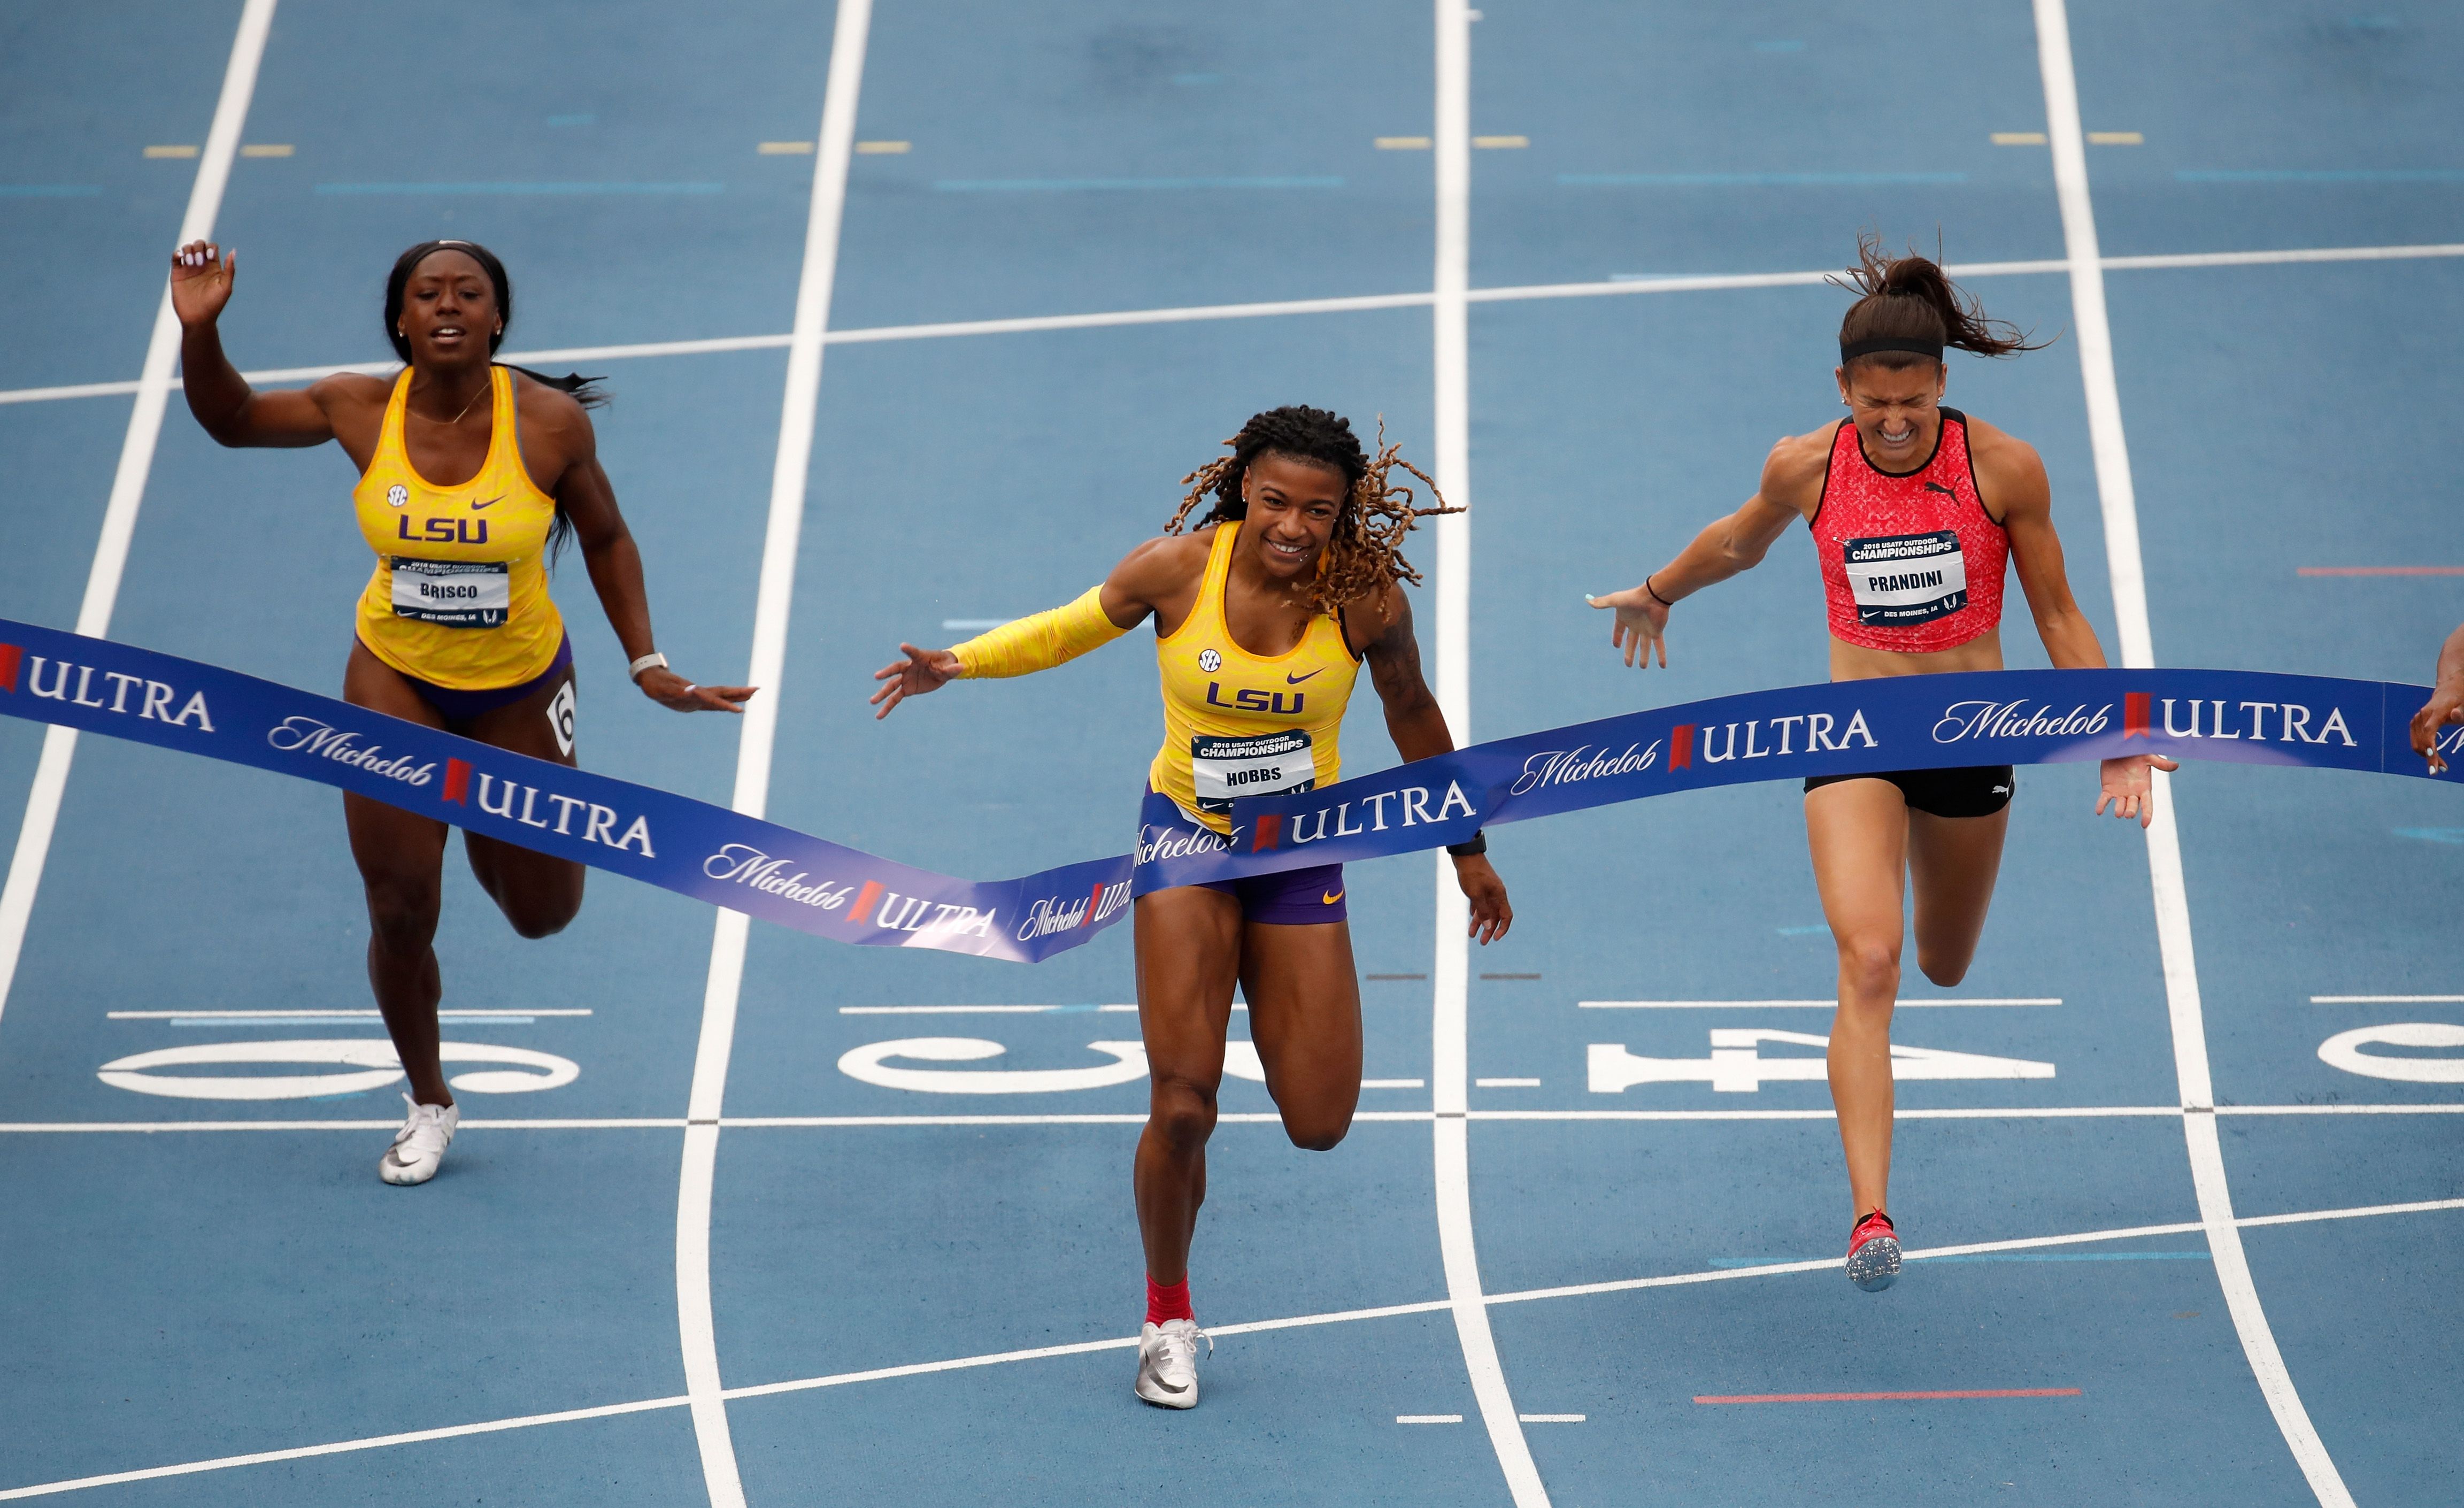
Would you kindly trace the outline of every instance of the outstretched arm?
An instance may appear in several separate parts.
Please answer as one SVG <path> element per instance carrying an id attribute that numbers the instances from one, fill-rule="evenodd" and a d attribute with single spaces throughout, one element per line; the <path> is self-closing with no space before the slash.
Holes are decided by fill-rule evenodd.
<path id="1" fill-rule="evenodd" d="M 554 488 L 555 497 L 572 524 L 596 593 L 629 662 L 651 654 L 655 648 L 640 554 L 595 452 L 595 432 L 585 411 L 570 398 L 559 392 L 542 405 L 541 429 L 557 432 L 539 436 L 571 457 Z M 678 712 L 712 710 L 737 713 L 758 688 L 696 685 L 670 668 L 651 666 L 635 677 L 638 687 L 652 699 Z"/>
<path id="2" fill-rule="evenodd" d="M 1980 496 L 1990 506 L 1999 505 L 2016 572 L 2049 657 L 2056 668 L 2103 668 L 2107 663 L 2096 633 L 2076 602 L 2068 583 L 2062 548 L 2052 521 L 2049 481 L 2037 454 L 2023 442 L 1975 422 L 1971 429 Z M 2158 755 L 2136 754 L 2101 762 L 2100 815 L 2110 806 L 2116 818 L 2137 818 L 2145 829 L 2153 816 L 2151 768 L 2177 769 L 2178 763 Z"/>
<path id="3" fill-rule="evenodd" d="M 1826 426 L 1811 434 L 1779 440 L 1767 459 L 1759 488 L 1737 511 L 1709 524 L 1673 560 L 1630 589 L 1586 599 L 1593 608 L 1614 610 L 1612 646 L 1623 650 L 1625 664 L 1648 669 L 1655 646 L 1662 668 L 1667 665 L 1663 632 L 1673 605 L 1683 597 L 1757 566 L 1774 542 L 1818 502 L 1834 426 Z"/>
<path id="4" fill-rule="evenodd" d="M 1377 623 L 1364 654 L 1383 706 L 1388 731 L 1401 756 L 1408 762 L 1452 751 L 1455 745 L 1442 710 L 1424 679 L 1409 603 L 1400 584 L 1390 584 L 1373 609 L 1361 615 Z M 1452 854 L 1458 882 L 1470 904 L 1469 935 L 1485 945 L 1507 934 L 1513 916 L 1506 888 L 1485 854 Z"/>
<path id="5" fill-rule="evenodd" d="M 955 679 L 1010 677 L 1048 669 L 1095 649 L 1140 624 L 1185 581 L 1188 539 L 1168 537 L 1146 542 L 1125 558 L 1101 584 L 1065 606 L 1012 621 L 950 649 L 931 650 L 901 642 L 902 658 L 876 672 L 875 680 L 883 683 L 869 700 L 882 720 L 907 698 L 928 694 Z"/>
<path id="6" fill-rule="evenodd" d="M 213 243 L 196 240 L 174 253 L 170 274 L 173 307 L 183 325 L 182 361 L 184 390 L 192 413 L 210 436 L 226 447 L 312 447 L 336 437 L 319 390 L 337 384 L 330 378 L 307 390 L 253 391 L 227 357 L 220 344 L 217 322 L 232 292 L 236 255 Z"/>

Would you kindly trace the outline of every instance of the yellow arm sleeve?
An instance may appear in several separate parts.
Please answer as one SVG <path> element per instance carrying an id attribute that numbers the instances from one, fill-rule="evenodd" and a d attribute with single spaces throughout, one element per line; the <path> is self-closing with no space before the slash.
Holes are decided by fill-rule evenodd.
<path id="1" fill-rule="evenodd" d="M 1069 604 L 1011 622 L 952 648 L 965 678 L 1011 677 L 1052 668 L 1110 642 L 1128 632 L 1114 625 L 1102 610 L 1100 584 Z"/>

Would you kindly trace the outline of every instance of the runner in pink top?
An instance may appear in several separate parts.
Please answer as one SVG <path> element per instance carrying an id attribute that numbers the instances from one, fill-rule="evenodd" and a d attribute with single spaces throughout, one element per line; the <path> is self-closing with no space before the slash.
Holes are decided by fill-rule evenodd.
<path id="1" fill-rule="evenodd" d="M 1799 519 L 1811 527 L 1828 605 L 1832 679 L 2002 669 L 2000 623 L 2006 566 L 2013 564 L 2049 658 L 2057 668 L 2102 668 L 2105 656 L 2068 586 L 2045 470 L 2031 446 L 1943 404 L 1946 347 L 1994 357 L 2033 348 L 2013 326 L 1992 321 L 1924 256 L 1887 257 L 1869 234 L 1846 284 L 1859 296 L 1842 320 L 1837 384 L 1851 417 L 1778 442 L 1765 463 L 1757 493 L 1636 588 L 1590 600 L 1616 612 L 1612 640 L 1631 665 L 1667 664 L 1663 633 L 1673 604 L 1749 567 Z M 1887 1288 L 1901 1269 L 1901 1249 L 1886 1208 L 1894 1099 L 1888 1031 L 1900 981 L 1903 895 L 1913 885 L 1918 967 L 1944 987 L 1964 979 L 1981 935 L 2003 849 L 2014 771 L 2004 765 L 1807 780 L 1805 808 L 1815 879 L 1838 953 L 1837 1006 L 1827 1058 L 1855 1210 L 1846 1271 L 1860 1289 Z M 2104 761 L 2097 809 L 2145 823 L 2152 817 L 2150 767 L 2176 767 L 2157 755 Z"/>

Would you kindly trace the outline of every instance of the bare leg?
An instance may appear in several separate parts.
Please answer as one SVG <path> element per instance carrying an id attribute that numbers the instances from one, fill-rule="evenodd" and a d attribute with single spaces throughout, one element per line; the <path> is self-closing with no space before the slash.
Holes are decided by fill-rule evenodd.
<path id="1" fill-rule="evenodd" d="M 1858 779 L 1823 786 L 1806 794 L 1805 807 L 1815 880 L 1837 947 L 1838 1005 L 1829 1040 L 1828 1073 L 1857 1215 L 1886 1208 L 1894 1104 L 1888 1031 L 1899 985 L 1910 813 L 1898 787 L 1880 779 Z"/>
<path id="2" fill-rule="evenodd" d="M 466 855 L 476 878 L 518 935 L 527 939 L 544 938 L 561 930 L 577 915 L 583 900 L 586 867 L 472 832 L 464 833 Z M 519 702 L 490 711 L 454 730 L 495 746 L 570 766 L 577 759 L 560 745 L 547 711 L 561 689 L 572 681 L 570 672 Z"/>
<path id="3" fill-rule="evenodd" d="M 1133 1186 L 1149 1277 L 1167 1286 L 1184 1280 L 1197 1216 L 1205 1195 L 1204 1146 L 1214 1127 L 1232 995 L 1240 965 L 1243 924 L 1239 901 L 1229 894 L 1193 886 L 1154 892 L 1134 901 L 1133 920 L 1141 1028 L 1151 1073 L 1151 1113 L 1134 1155 Z"/>
<path id="4" fill-rule="evenodd" d="M 1908 860 L 1914 898 L 1914 928 L 1920 970 L 1935 984 L 1947 987 L 1960 983 L 1971 963 L 1987 917 L 2003 851 L 2009 814 L 2009 808 L 1983 817 L 1946 818 L 1916 810 L 1908 811 Z"/>
<path id="5" fill-rule="evenodd" d="M 342 798 L 352 851 L 363 882 L 371 928 L 366 965 L 372 989 L 417 1103 L 439 1105 L 454 1103 L 441 1070 L 436 1009 L 442 993 L 439 971 L 431 944 L 438 919 L 446 824 L 347 791 Z M 355 640 L 346 673 L 344 692 L 347 701 L 434 728 L 442 720 L 403 679 Z"/>
<path id="6" fill-rule="evenodd" d="M 1241 972 L 1252 1036 L 1290 1141 L 1301 1148 L 1323 1151 L 1334 1147 L 1347 1133 L 1359 1098 L 1363 1048 L 1357 980 L 1346 923 L 1245 926 Z"/>

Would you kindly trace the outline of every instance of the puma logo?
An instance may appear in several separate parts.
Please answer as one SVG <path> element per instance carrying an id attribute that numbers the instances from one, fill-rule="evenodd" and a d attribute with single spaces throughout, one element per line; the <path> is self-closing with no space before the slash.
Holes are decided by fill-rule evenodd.
<path id="1" fill-rule="evenodd" d="M 1287 674 L 1287 679 L 1288 684 L 1297 685 L 1323 673 L 1323 666 L 1318 670 L 1313 671 L 1306 675 L 1297 676 Z"/>
<path id="2" fill-rule="evenodd" d="M 1935 482 L 1928 481 L 1922 484 L 1924 489 L 1929 492 L 1938 493 L 1947 497 L 1957 497 L 1953 490 Z"/>
<path id="3" fill-rule="evenodd" d="M 504 495 L 499 495 L 483 502 L 474 500 L 471 505 L 473 511 L 480 511 L 492 506 L 495 503 L 503 500 Z"/>

